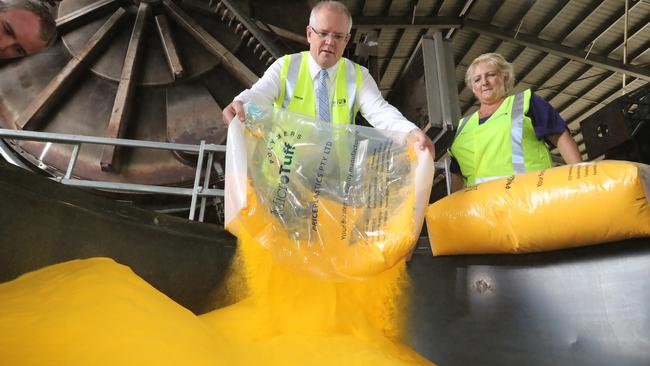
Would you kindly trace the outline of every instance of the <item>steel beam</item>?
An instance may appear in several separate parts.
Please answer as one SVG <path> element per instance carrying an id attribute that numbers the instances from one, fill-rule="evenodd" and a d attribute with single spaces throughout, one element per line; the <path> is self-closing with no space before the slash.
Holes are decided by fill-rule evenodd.
<path id="1" fill-rule="evenodd" d="M 179 58 L 175 43 L 170 30 L 169 24 L 165 15 L 161 14 L 156 16 L 155 19 L 156 26 L 168 67 L 174 80 L 181 78 L 184 74 L 184 70 Z"/>
<path id="2" fill-rule="evenodd" d="M 459 13 L 458 17 L 461 21 L 465 19 L 469 13 L 471 9 L 474 4 L 474 0 L 466 0 L 465 3 L 459 11 L 458 13 Z M 450 29 L 449 29 L 446 35 L 445 34 L 445 39 L 447 39 L 451 40 L 453 37 L 458 27 L 454 27 Z M 459 6 L 458 4 L 457 7 Z"/>
<path id="3" fill-rule="evenodd" d="M 77 135 L 57 133 L 33 131 L 24 131 L 0 128 L 0 139 L 9 139 L 48 142 L 64 144 L 83 144 L 106 145 L 111 145 L 127 147 L 160 150 L 181 151 L 197 153 L 200 151 L 200 146 L 195 144 L 184 144 L 154 141 L 150 141 L 129 139 L 119 139 L 95 136 Z M 226 146 L 215 144 L 205 144 L 203 150 L 210 152 L 226 152 Z"/>
<path id="4" fill-rule="evenodd" d="M 282 38 L 306 45 L 310 45 L 306 37 L 304 34 L 298 34 L 279 27 L 271 24 L 265 24 L 258 20 L 257 19 L 256 24 L 259 28 L 265 27 L 272 33 Z"/>
<path id="5" fill-rule="evenodd" d="M 355 17 L 352 28 L 355 29 L 425 29 L 445 29 L 459 27 L 461 26 L 461 22 L 458 18 L 452 17 L 420 16 L 413 17 L 407 16 L 362 16 L 358 17 Z"/>
<path id="6" fill-rule="evenodd" d="M 237 77 L 247 89 L 260 78 L 255 74 L 225 47 L 190 17 L 180 8 L 170 0 L 162 0 L 162 5 L 175 22 L 191 35 L 212 54 L 220 59 L 223 65 Z"/>
<path id="7" fill-rule="evenodd" d="M 59 33 L 66 32 L 88 22 L 89 21 L 116 9 L 119 5 L 116 0 L 100 0 L 56 19 L 56 26 Z"/>
<path id="8" fill-rule="evenodd" d="M 221 3 L 225 5 L 234 15 L 236 19 L 246 27 L 251 33 L 254 38 L 263 45 L 266 50 L 270 52 L 272 56 L 276 59 L 280 58 L 284 54 L 257 26 L 255 22 L 243 13 L 235 1 L 227 0 L 221 0 Z"/>
<path id="9" fill-rule="evenodd" d="M 508 34 L 503 33 L 499 28 L 486 23 L 470 20 L 466 20 L 463 28 L 468 30 L 527 47 L 558 56 L 570 59 L 579 62 L 611 71 L 625 74 L 650 81 L 650 71 L 646 68 L 630 65 L 625 65 L 621 63 L 603 56 L 590 53 L 588 56 L 587 53 L 573 48 L 560 45 L 555 42 L 548 41 L 525 34 L 519 33 L 516 38 Z"/>
<path id="10" fill-rule="evenodd" d="M 115 32 L 119 30 L 117 26 L 122 20 L 126 18 L 127 13 L 123 8 L 118 8 L 115 12 L 86 43 L 83 47 L 52 80 L 29 105 L 21 114 L 16 121 L 15 124 L 18 129 L 35 129 L 40 121 L 41 117 L 47 113 L 58 101 L 69 88 L 86 69 L 92 61 L 96 55 L 103 51 L 107 42 L 111 40 Z"/>
<path id="11" fill-rule="evenodd" d="M 146 2 L 141 2 L 139 6 L 135 22 L 126 54 L 116 95 L 112 112 L 106 134 L 107 137 L 116 138 L 121 137 L 125 128 L 130 112 L 133 99 L 133 93 L 136 81 L 136 67 L 140 58 L 144 35 L 150 11 L 150 5 Z M 115 146 L 105 146 L 103 150 L 101 162 L 101 169 L 107 171 L 115 170 L 115 156 L 116 150 Z"/>
<path id="12" fill-rule="evenodd" d="M 582 42 L 578 48 L 583 48 L 590 44 L 597 41 L 603 34 L 621 19 L 620 16 L 611 21 L 609 27 L 602 26 L 600 32 L 596 33 L 586 42 Z M 566 62 L 558 66 L 553 67 L 546 75 L 539 84 L 541 86 L 545 84 L 555 75 L 570 64 L 570 60 L 567 60 Z M 638 22 L 638 25 L 632 28 L 632 37 L 638 36 L 646 26 L 649 20 L 647 15 L 642 21 Z M 565 89 L 569 85 L 577 81 L 577 79 L 573 79 L 565 82 L 552 89 L 562 90 Z M 613 46 L 601 51 L 603 55 L 611 53 L 623 45 Z M 520 82 L 526 79 L 530 72 L 535 67 L 531 67 L 524 75 L 518 78 L 519 82 L 515 86 L 515 90 L 520 83 Z M 585 88 L 583 90 L 588 91 L 592 89 L 609 76 L 605 76 L 598 83 L 591 83 Z M 544 55 L 535 62 L 531 63 L 536 66 L 546 56 Z M 564 39 L 571 31 L 565 31 L 563 35 L 559 39 Z M 549 101 L 549 102 L 561 92 L 558 91 L 553 94 Z M 582 16 L 586 17 L 593 12 L 593 8 L 590 13 L 584 12 Z M 584 68 L 579 74 L 581 75 L 589 70 Z M 572 27 L 576 27 L 580 22 L 571 24 Z M 558 8 L 554 13 L 558 13 L 562 10 Z M 636 58 L 638 53 L 630 58 L 632 59 Z M 633 4 L 633 8 L 638 4 Z M 541 33 L 541 30 L 536 33 Z M 562 109 L 566 107 L 565 105 Z"/>
<path id="13" fill-rule="evenodd" d="M 443 40 L 442 33 L 436 32 L 432 37 L 427 36 L 422 38 L 422 50 L 424 65 L 427 99 L 427 107 L 429 118 L 429 123 L 433 126 L 439 128 L 452 129 L 460 118 L 458 103 L 458 96 L 455 92 L 455 85 L 456 83 L 453 72 L 454 67 L 453 54 L 450 43 Z"/>

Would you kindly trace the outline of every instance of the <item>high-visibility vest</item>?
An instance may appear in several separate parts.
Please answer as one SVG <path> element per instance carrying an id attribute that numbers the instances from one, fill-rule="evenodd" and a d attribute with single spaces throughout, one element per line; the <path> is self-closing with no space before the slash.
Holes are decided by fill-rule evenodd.
<path id="1" fill-rule="evenodd" d="M 304 52 L 283 56 L 280 78 L 280 93 L 274 103 L 275 109 L 285 109 L 292 112 L 311 117 L 316 117 L 316 100 L 314 90 L 314 83 L 310 73 L 308 61 L 310 54 L 308 50 Z M 345 125 L 354 124 L 355 118 L 359 109 L 357 95 L 362 83 L 361 66 L 345 58 L 342 58 L 338 61 L 333 93 L 330 103 L 330 108 L 331 123 L 335 125 Z M 340 179 L 341 175 L 347 174 L 350 150 L 349 143 L 349 135 L 347 129 L 343 128 L 332 131 L 331 142 L 336 146 L 334 155 L 339 160 L 339 164 L 334 164 L 341 172 L 330 172 L 327 177 L 333 180 Z M 312 131 L 284 131 L 279 126 L 273 131 L 272 136 L 284 137 L 279 139 L 292 145 L 298 141 L 298 136 L 308 136 Z M 284 155 L 282 144 L 274 144 L 269 149 L 269 153 L 281 160 Z M 269 168 L 265 165 L 261 167 L 262 175 L 273 183 L 277 178 L 275 172 L 266 172 Z"/>
<path id="2" fill-rule="evenodd" d="M 466 188 L 482 182 L 521 173 L 539 170 L 552 167 L 552 162 L 549 150 L 544 142 L 537 138 L 532 121 L 526 114 L 529 110 L 532 93 L 529 89 L 520 93 L 507 97 L 489 119 L 480 125 L 478 111 L 466 117 L 459 122 L 459 127 L 449 152 L 459 163 Z"/>
<path id="3" fill-rule="evenodd" d="M 308 63 L 309 51 L 284 56 L 280 79 L 281 91 L 274 104 L 275 108 L 280 108 L 312 117 L 316 117 L 316 106 L 313 81 L 310 72 Z M 330 103 L 331 107 L 330 114 L 332 124 L 354 124 L 355 118 L 358 111 L 357 91 L 361 88 L 362 78 L 361 69 L 359 65 L 345 58 L 341 58 L 338 62 L 333 97 Z"/>

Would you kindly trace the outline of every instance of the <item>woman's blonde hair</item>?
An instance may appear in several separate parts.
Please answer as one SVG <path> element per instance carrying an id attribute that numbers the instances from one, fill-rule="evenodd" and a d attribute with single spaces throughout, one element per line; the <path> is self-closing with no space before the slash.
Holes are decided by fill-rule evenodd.
<path id="1" fill-rule="evenodd" d="M 497 53 L 485 53 L 475 58 L 466 70 L 465 79 L 466 86 L 470 89 L 472 89 L 472 81 L 471 79 L 477 65 L 484 63 L 496 67 L 500 75 L 504 77 L 505 83 L 504 81 L 505 94 L 508 96 L 514 87 L 515 78 L 514 75 L 514 69 L 511 63 L 507 62 L 503 56 Z"/>

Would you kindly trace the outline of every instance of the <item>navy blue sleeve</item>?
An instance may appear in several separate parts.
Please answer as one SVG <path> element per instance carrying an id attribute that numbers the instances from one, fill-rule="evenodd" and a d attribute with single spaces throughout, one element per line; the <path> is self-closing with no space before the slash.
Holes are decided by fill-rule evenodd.
<path id="1" fill-rule="evenodd" d="M 461 174 L 461 172 L 459 164 L 455 157 L 451 157 L 450 166 L 450 171 L 453 173 Z"/>
<path id="2" fill-rule="evenodd" d="M 530 117 L 537 136 L 540 139 L 552 134 L 562 134 L 566 129 L 566 123 L 556 110 L 546 101 L 542 98 L 534 94 L 533 93 L 529 109 L 527 116 Z"/>

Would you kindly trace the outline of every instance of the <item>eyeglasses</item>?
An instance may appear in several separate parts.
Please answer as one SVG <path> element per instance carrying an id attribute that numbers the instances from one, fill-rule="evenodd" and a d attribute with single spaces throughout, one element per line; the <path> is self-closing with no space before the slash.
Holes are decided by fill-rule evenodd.
<path id="1" fill-rule="evenodd" d="M 347 40 L 350 36 L 350 34 L 334 33 L 327 32 L 321 31 L 316 30 L 313 26 L 309 26 L 315 34 L 316 33 L 321 39 L 325 39 L 329 37 L 333 40 L 339 42 Z"/>

